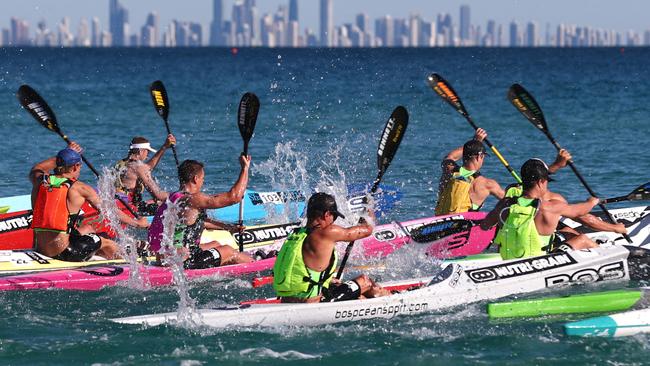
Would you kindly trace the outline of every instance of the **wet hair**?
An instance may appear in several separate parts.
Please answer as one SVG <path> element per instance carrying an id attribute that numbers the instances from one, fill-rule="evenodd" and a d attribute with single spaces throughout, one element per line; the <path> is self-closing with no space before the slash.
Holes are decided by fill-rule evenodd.
<path id="1" fill-rule="evenodd" d="M 204 164 L 198 161 L 194 160 L 185 160 L 178 166 L 178 176 L 181 184 L 185 184 L 188 183 L 204 169 Z"/>
<path id="2" fill-rule="evenodd" d="M 143 137 L 139 136 L 132 138 L 130 145 L 145 143 L 149 143 L 149 140 Z M 137 154 L 142 149 L 130 149 L 128 153 L 129 156 Z"/>
<path id="3" fill-rule="evenodd" d="M 469 161 L 473 156 L 477 156 L 481 153 L 485 153 L 486 151 L 483 143 L 475 139 L 473 139 L 466 142 L 463 146 L 463 161 Z"/>

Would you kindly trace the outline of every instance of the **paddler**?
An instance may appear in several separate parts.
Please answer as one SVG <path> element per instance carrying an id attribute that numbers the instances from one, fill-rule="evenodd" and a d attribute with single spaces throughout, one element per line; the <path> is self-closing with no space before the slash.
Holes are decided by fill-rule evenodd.
<path id="1" fill-rule="evenodd" d="M 217 209 L 238 203 L 243 199 L 248 181 L 248 175 L 251 156 L 240 156 L 241 171 L 237 180 L 228 192 L 211 195 L 202 192 L 205 176 L 204 165 L 200 162 L 193 160 L 185 160 L 179 165 L 178 172 L 180 183 L 180 190 L 170 193 L 168 199 L 158 208 L 149 231 L 149 238 L 150 250 L 156 252 L 159 260 L 165 261 L 162 245 L 164 227 L 165 217 L 174 207 L 178 208 L 177 217 L 171 221 L 176 222 L 173 232 L 173 244 L 183 259 L 185 269 L 198 269 L 215 267 L 231 264 L 248 263 L 254 260 L 249 256 L 228 245 L 222 245 L 216 241 L 205 243 L 200 243 L 200 239 L 204 229 L 220 229 L 236 232 L 242 230 L 240 226 L 227 224 L 208 218 L 206 209 Z"/>
<path id="2" fill-rule="evenodd" d="M 480 171 L 488 154 L 482 141 L 487 137 L 486 131 L 479 127 L 475 132 L 474 138 L 468 141 L 463 145 L 451 151 L 441 163 L 442 172 L 439 185 L 437 205 L 435 209 L 436 215 L 442 215 L 480 210 L 484 202 L 490 194 L 500 200 L 506 194 L 497 181 L 481 175 Z M 552 173 L 563 167 L 570 158 L 567 151 L 563 150 L 558 155 L 555 161 L 549 168 Z M 462 167 L 456 163 L 462 156 L 463 162 Z"/>
<path id="3" fill-rule="evenodd" d="M 89 225 L 78 226 L 81 218 L 80 213 L 82 205 L 87 202 L 95 208 L 99 210 L 100 199 L 94 189 L 88 185 L 78 180 L 82 166 L 81 147 L 72 141 L 67 148 L 59 151 L 57 155 L 36 164 L 31 170 L 29 176 L 33 186 L 31 195 L 33 214 L 34 243 L 36 251 L 47 256 L 61 260 L 78 262 L 87 260 L 95 254 L 110 260 L 118 257 L 116 243 L 108 239 L 100 237 L 94 234 L 94 229 Z M 118 210 L 120 221 L 131 226 L 146 228 L 149 224 L 145 218 L 137 220 Z"/>
<path id="4" fill-rule="evenodd" d="M 530 159 L 521 166 L 521 174 L 523 190 L 521 196 L 513 197 L 507 197 L 499 201 L 496 206 L 481 223 L 481 228 L 486 230 L 498 224 L 499 228 L 494 241 L 499 247 L 500 254 L 503 259 L 521 258 L 546 254 L 552 249 L 552 237 L 562 216 L 574 219 L 587 214 L 598 204 L 599 198 L 591 197 L 583 202 L 575 204 L 568 204 L 562 196 L 548 190 L 548 183 L 553 180 L 549 175 L 549 167 L 540 159 Z M 596 247 L 595 243 L 590 240 L 584 240 L 585 236 L 577 236 L 565 241 L 559 250 L 575 250 Z"/>
<path id="5" fill-rule="evenodd" d="M 152 172 L 158 164 L 166 151 L 176 143 L 175 137 L 170 133 L 161 147 L 157 150 L 153 149 L 149 141 L 143 137 L 134 137 L 130 143 L 127 157 L 121 160 L 115 165 L 115 169 L 121 172 L 116 182 L 117 194 L 123 196 L 130 203 L 137 208 L 138 212 L 144 215 L 153 215 L 158 206 L 153 200 L 148 202 L 143 199 L 144 190 L 148 191 L 155 200 L 162 202 L 168 197 L 168 192 L 161 189 L 152 176 Z M 155 154 L 147 162 L 146 160 L 150 151 Z"/>
<path id="6" fill-rule="evenodd" d="M 389 295 L 388 291 L 375 284 L 371 279 L 364 275 L 344 283 L 334 279 L 337 261 L 336 243 L 354 241 L 370 236 L 373 230 L 372 224 L 363 220 L 360 225 L 346 228 L 333 224 L 338 217 L 345 218 L 338 210 L 334 197 L 325 193 L 315 193 L 308 201 L 306 226 L 295 230 L 288 236 L 279 253 L 273 270 L 274 274 L 274 289 L 283 302 L 304 302 L 339 301 L 355 299 L 366 297 L 375 297 Z"/>
<path id="7" fill-rule="evenodd" d="M 560 221 L 556 229 L 551 246 L 551 250 L 560 246 L 569 239 L 575 246 L 586 247 L 592 247 L 596 244 L 586 235 L 580 233 Z M 615 232 L 621 234 L 626 234 L 627 230 L 623 223 L 610 223 L 602 220 L 590 213 L 588 213 L 579 217 L 572 219 L 595 231 L 604 231 Z M 568 162 L 572 160 L 572 156 L 568 150 L 560 149 L 554 163 L 548 167 L 549 175 L 568 165 Z M 505 197 L 518 197 L 522 195 L 523 189 L 521 184 L 512 184 L 506 188 Z M 544 198 L 547 200 L 559 200 L 566 203 L 565 198 L 560 194 L 547 190 Z"/>

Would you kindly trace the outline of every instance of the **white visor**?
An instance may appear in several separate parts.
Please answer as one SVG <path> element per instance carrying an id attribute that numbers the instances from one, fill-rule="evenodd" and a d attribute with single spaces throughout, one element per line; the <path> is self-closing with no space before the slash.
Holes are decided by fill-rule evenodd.
<path id="1" fill-rule="evenodd" d="M 157 152 L 157 150 L 153 149 L 150 144 L 151 143 L 139 143 L 137 144 L 131 144 L 129 148 L 132 149 L 145 149 L 152 152 Z"/>

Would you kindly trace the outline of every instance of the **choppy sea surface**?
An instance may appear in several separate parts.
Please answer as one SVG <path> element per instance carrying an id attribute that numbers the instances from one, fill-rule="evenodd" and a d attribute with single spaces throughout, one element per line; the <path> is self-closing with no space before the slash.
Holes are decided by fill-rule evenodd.
<path id="1" fill-rule="evenodd" d="M 555 139 L 572 152 L 576 166 L 600 197 L 622 196 L 649 179 L 648 153 L 650 102 L 650 48 L 564 49 L 403 49 L 343 50 L 242 49 L 234 56 L 229 49 L 0 49 L 0 124 L 4 141 L 0 144 L 0 197 L 29 193 L 27 174 L 32 164 L 52 156 L 64 146 L 59 137 L 41 127 L 20 107 L 14 95 L 20 85 L 29 84 L 41 94 L 56 113 L 62 130 L 85 148 L 86 157 L 97 167 L 108 166 L 125 156 L 131 137 L 142 134 L 158 147 L 167 135 L 162 121 L 153 110 L 147 86 L 158 78 L 166 84 L 171 106 L 170 125 L 178 140 L 178 157 L 206 162 L 206 192 L 226 191 L 235 180 L 242 143 L 236 124 L 237 106 L 242 93 L 250 90 L 260 96 L 261 110 L 250 147 L 253 163 L 250 187 L 260 190 L 300 189 L 307 192 L 326 182 L 336 184 L 372 181 L 376 173 L 376 151 L 379 134 L 392 110 L 400 104 L 409 110 L 410 120 L 405 138 L 384 180 L 404 193 L 401 204 L 380 220 L 387 222 L 433 215 L 441 158 L 472 136 L 471 126 L 425 84 L 428 73 L 439 72 L 453 85 L 476 123 L 487 130 L 491 140 L 516 170 L 531 156 L 553 161 L 555 147 L 506 100 L 507 89 L 515 82 L 524 85 L 540 103 Z M 0 293 L 0 358 L 5 365 L 258 364 L 279 364 L 287 361 L 329 364 L 646 364 L 650 337 L 641 336 L 617 340 L 567 338 L 560 327 L 569 317 L 501 322 L 489 322 L 483 303 L 417 316 L 308 328 L 285 328 L 218 331 L 201 326 L 147 328 L 114 324 L 108 318 L 177 310 L 179 297 L 174 287 L 145 290 L 118 286 L 97 292 L 43 291 Z M 255 297 L 272 296 L 271 288 L 254 289 L 249 285 L 252 275 L 241 278 L 212 278 L 190 283 L 189 294 L 199 307 L 231 304 Z M 381 278 L 436 272 L 435 264 L 412 260 L 420 253 L 405 251 L 388 260 L 390 269 L 374 271 Z M 561 170 L 551 188 L 573 201 L 587 198 L 587 192 L 569 169 Z M 165 189 L 176 189 L 173 157 L 168 152 L 156 171 L 156 177 Z M 513 180 L 493 155 L 486 162 L 482 173 L 506 186 Z M 95 178 L 85 169 L 82 180 L 95 183 Z"/>

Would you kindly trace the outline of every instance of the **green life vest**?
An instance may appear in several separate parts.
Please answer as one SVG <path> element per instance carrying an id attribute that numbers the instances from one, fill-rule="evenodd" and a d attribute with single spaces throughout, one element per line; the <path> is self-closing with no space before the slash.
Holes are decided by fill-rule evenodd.
<path id="1" fill-rule="evenodd" d="M 274 278 L 273 287 L 278 297 L 298 297 L 305 298 L 318 296 L 323 287 L 328 287 L 335 270 L 336 258 L 334 250 L 331 258 L 330 263 L 324 271 L 319 273 L 307 268 L 304 262 L 302 251 L 303 244 L 309 234 L 307 228 L 300 228 L 289 235 L 283 245 L 277 257 L 273 270 Z M 315 273 L 318 275 L 318 279 L 314 278 Z M 313 291 L 316 286 L 318 291 Z"/>
<path id="2" fill-rule="evenodd" d="M 539 200 L 520 197 L 509 207 L 508 216 L 496 236 L 494 242 L 500 246 L 500 253 L 503 260 L 542 255 L 546 253 L 542 248 L 548 245 L 549 236 L 540 236 L 537 230 L 534 219 L 538 211 Z"/>
<path id="3" fill-rule="evenodd" d="M 522 196 L 523 192 L 523 188 L 521 184 L 516 183 L 507 187 L 505 193 L 504 197 L 511 197 L 513 198 Z"/>
<path id="4" fill-rule="evenodd" d="M 471 202 L 469 191 L 470 191 L 472 181 L 475 179 L 475 171 L 468 170 L 463 167 L 460 167 L 459 171 L 452 174 L 450 181 L 445 186 L 439 198 L 435 211 L 436 215 L 444 215 L 454 213 L 459 213 L 471 211 L 477 211 L 481 207 Z"/>

